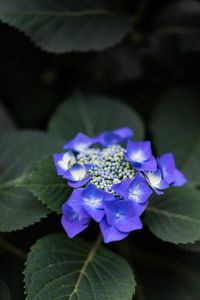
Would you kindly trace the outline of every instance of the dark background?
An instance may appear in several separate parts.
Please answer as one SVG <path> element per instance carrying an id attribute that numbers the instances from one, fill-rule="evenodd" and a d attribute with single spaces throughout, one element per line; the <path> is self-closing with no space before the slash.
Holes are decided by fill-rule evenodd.
<path id="1" fill-rule="evenodd" d="M 134 33 L 126 38 L 122 43 L 112 48 L 101 52 L 73 53 L 57 55 L 44 52 L 35 46 L 21 33 L 6 25 L 0 24 L 1 45 L 0 50 L 0 99 L 16 123 L 19 128 L 29 128 L 46 129 L 49 119 L 59 104 L 66 99 L 76 90 L 86 94 L 104 94 L 120 99 L 136 109 L 145 121 L 147 126 L 147 136 L 149 136 L 148 125 L 152 112 L 162 94 L 169 88 L 177 86 L 182 87 L 189 86 L 199 88 L 200 74 L 200 33 L 192 41 L 191 36 L 173 34 L 156 37 L 155 32 L 157 21 L 166 9 L 166 4 L 175 4 L 182 1 L 169 1 L 151 0 L 144 11 Z M 142 263 L 142 268 L 140 268 L 141 258 L 137 256 L 138 274 L 150 273 L 154 275 L 154 280 L 168 280 L 172 277 L 168 290 L 173 287 L 174 283 L 182 285 L 181 273 L 168 274 L 165 268 L 164 275 L 159 276 L 156 267 L 156 253 L 162 253 L 161 269 L 168 259 L 181 260 L 187 265 L 187 260 L 198 262 L 197 254 L 190 252 L 180 252 L 179 247 L 166 243 L 161 242 L 146 229 L 137 233 L 135 237 L 139 248 L 154 255 L 154 270 L 148 260 Z M 6 237 L 27 252 L 36 239 L 47 233 L 61 231 L 60 218 L 52 214 L 49 218 L 24 230 L 8 234 Z M 23 299 L 23 286 L 21 272 L 24 268 L 22 259 L 13 259 L 13 255 L 0 255 L 1 275 L 12 290 L 14 300 Z M 121 1 L 127 10 L 134 13 L 138 1 Z M 184 18 L 182 24 L 197 28 L 199 24 L 193 19 Z M 88 229 L 83 235 L 89 235 L 92 240 L 95 230 Z M 192 269 L 196 269 L 198 264 L 192 263 Z M 144 280 L 144 285 L 150 286 L 150 282 Z M 128 258 L 127 250 L 124 250 L 124 255 Z M 119 251 L 118 246 L 114 246 L 115 250 Z M 8 268 L 3 264 L 8 262 Z M 171 23 L 169 15 L 167 20 Z M 191 46 L 183 48 L 183 45 Z M 140 278 L 143 282 L 143 274 Z"/>
<path id="2" fill-rule="evenodd" d="M 46 53 L 35 46 L 21 33 L 6 25 L 0 24 L 1 45 L 0 50 L 0 98 L 20 127 L 45 128 L 49 117 L 60 102 L 67 98 L 73 91 L 77 90 L 87 93 L 99 93 L 113 96 L 119 98 L 133 106 L 147 120 L 162 91 L 172 86 L 199 85 L 200 71 L 200 57 L 199 53 L 200 43 L 199 34 L 191 39 L 192 34 L 188 36 L 175 34 L 156 36 L 157 21 L 167 8 L 166 4 L 176 4 L 184 1 L 160 1 L 151 0 L 144 11 L 134 33 L 117 46 L 100 52 L 72 53 L 59 55 Z M 124 5 L 132 14 L 138 1 L 124 1 Z M 184 26 L 188 24 L 188 18 L 182 17 Z M 181 47 L 182 41 L 191 48 L 189 49 Z M 172 24 L 169 13 L 167 23 Z M 192 26 L 197 26 L 193 18 Z M 197 11 L 194 6 L 194 14 Z M 191 9 L 193 5 L 191 0 Z"/>

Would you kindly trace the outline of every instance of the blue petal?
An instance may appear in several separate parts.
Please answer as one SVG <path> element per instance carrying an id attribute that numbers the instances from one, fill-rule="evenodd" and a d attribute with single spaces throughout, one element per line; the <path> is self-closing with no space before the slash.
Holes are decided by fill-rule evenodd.
<path id="1" fill-rule="evenodd" d="M 126 200 L 112 200 L 114 201 L 109 201 L 105 203 L 105 209 L 107 220 L 109 225 L 114 225 L 119 231 L 124 232 L 129 232 L 133 230 L 140 229 L 142 228 L 142 224 L 134 209 L 134 207 L 132 201 Z"/>
<path id="2" fill-rule="evenodd" d="M 71 140 L 66 144 L 65 144 L 63 148 L 65 149 L 69 149 L 73 150 L 77 152 L 81 152 L 86 150 L 87 149 L 93 144 L 94 144 L 94 139 L 89 137 L 83 133 L 78 133 L 75 137 L 75 138 Z"/>
<path id="3" fill-rule="evenodd" d="M 68 170 L 66 172 L 63 177 L 64 178 L 69 180 L 73 182 L 79 182 L 86 178 L 87 176 L 88 178 L 88 168 L 86 166 L 82 166 L 82 165 L 75 163 L 77 164 L 75 164 Z"/>
<path id="4" fill-rule="evenodd" d="M 95 221 L 100 222 L 103 217 L 105 214 L 103 203 L 104 199 L 110 197 L 111 199 L 111 197 L 114 198 L 111 195 L 103 191 L 98 189 L 95 185 L 91 184 L 87 186 L 82 193 L 82 197 L 83 205 L 84 208 L 87 212 Z M 108 194 L 108 197 L 107 196 L 106 194 Z"/>
<path id="5" fill-rule="evenodd" d="M 137 173 L 135 177 L 132 181 L 128 188 L 128 200 L 131 200 L 136 203 L 141 204 L 145 203 L 148 199 L 152 193 L 152 191 L 148 185 L 144 177 L 138 173 Z"/>
<path id="6" fill-rule="evenodd" d="M 102 133 L 96 138 L 98 142 L 98 143 L 104 147 L 105 147 L 119 143 L 121 139 L 119 135 L 118 135 L 113 132 L 111 132 L 107 131 Z"/>
<path id="7" fill-rule="evenodd" d="M 84 179 L 77 182 L 69 181 L 68 179 L 68 185 L 73 188 L 79 188 L 85 185 L 90 179 L 90 177 L 88 176 L 84 178 Z"/>
<path id="8" fill-rule="evenodd" d="M 169 187 L 169 184 L 162 178 L 162 174 L 160 169 L 155 170 L 157 171 L 151 172 L 146 172 L 145 174 L 150 186 L 152 187 L 154 191 L 158 194 L 163 194 L 163 192 L 159 192 L 159 189 L 165 189 Z"/>
<path id="9" fill-rule="evenodd" d="M 116 144 L 122 142 L 126 141 L 132 137 L 133 135 L 133 130 L 129 128 L 125 127 L 121 128 L 120 128 L 113 131 L 107 131 L 103 132 L 99 135 L 96 138 L 96 142 L 97 142 L 103 146 L 103 147 L 107 147 L 107 146 Z"/>
<path id="10" fill-rule="evenodd" d="M 128 235 L 128 233 L 124 233 L 119 231 L 115 226 L 110 226 L 107 222 L 105 217 L 101 222 L 100 224 L 100 228 L 103 236 L 104 242 L 107 243 L 115 241 L 118 241 L 123 239 L 127 237 Z"/>
<path id="11" fill-rule="evenodd" d="M 55 155 L 53 157 L 55 165 L 57 170 L 57 174 L 62 176 L 76 161 L 76 160 L 72 152 L 70 151 L 66 153 L 53 154 Z"/>
<path id="12" fill-rule="evenodd" d="M 161 168 L 163 176 L 166 182 L 171 185 L 176 186 L 181 186 L 187 182 L 187 181 L 184 175 L 181 171 L 176 168 L 175 161 L 174 157 L 172 153 L 165 153 L 167 154 L 163 154 L 160 158 L 158 158 L 160 168 Z"/>
<path id="13" fill-rule="evenodd" d="M 174 176 L 174 180 L 172 184 L 174 186 L 180 186 L 184 185 L 187 181 L 187 180 L 184 175 L 180 170 L 176 169 L 175 168 Z"/>
<path id="14" fill-rule="evenodd" d="M 138 142 L 130 141 L 129 139 L 127 146 L 127 152 L 126 157 L 128 161 L 142 163 L 148 160 L 152 157 L 151 143 L 148 141 Z"/>
<path id="15" fill-rule="evenodd" d="M 142 203 L 133 202 L 133 205 L 137 215 L 139 216 L 143 215 L 142 214 L 145 210 L 148 204 L 148 199 L 146 202 Z"/>
<path id="16" fill-rule="evenodd" d="M 65 211 L 65 207 L 68 206 L 72 207 L 76 213 L 84 217 L 89 217 L 88 213 L 86 212 L 82 206 L 82 200 L 81 196 L 84 189 L 83 188 L 79 188 L 75 190 L 74 190 L 65 204 L 62 206 L 63 212 Z"/>
<path id="17" fill-rule="evenodd" d="M 134 208 L 134 209 L 139 216 L 142 214 L 146 207 L 148 203 L 148 199 L 152 192 L 151 188 L 148 185 L 144 177 L 139 173 L 138 172 L 133 180 L 129 179 L 124 179 L 121 183 L 114 185 L 113 185 L 112 189 L 119 195 L 127 200 L 128 200 L 132 201 Z"/>
<path id="18" fill-rule="evenodd" d="M 89 224 L 90 219 L 88 218 L 83 217 L 77 214 L 71 207 L 66 205 L 63 212 L 62 220 L 61 220 L 63 228 L 64 228 L 67 234 L 70 238 L 72 238 L 84 230 Z"/>
<path id="19" fill-rule="evenodd" d="M 176 169 L 174 157 L 172 153 L 166 153 L 161 156 L 158 159 L 159 166 L 162 172 L 163 177 L 168 184 L 170 184 L 174 181 L 175 177 L 175 171 Z"/>
<path id="20" fill-rule="evenodd" d="M 112 190 L 116 192 L 119 195 L 123 197 L 126 197 L 127 195 L 128 188 L 131 182 L 131 179 L 127 178 L 125 179 L 119 183 L 112 186 Z"/>
<path id="21" fill-rule="evenodd" d="M 121 140 L 121 141 L 125 141 L 130 139 L 132 138 L 134 133 L 132 129 L 127 127 L 124 127 L 117 129 L 113 131 L 113 132 L 119 136 L 120 136 Z"/>
<path id="22" fill-rule="evenodd" d="M 164 192 L 156 188 L 152 187 L 152 190 L 158 195 L 163 195 L 164 193 Z"/>
<path id="23" fill-rule="evenodd" d="M 139 163 L 140 162 L 133 162 L 131 163 L 133 168 L 139 171 L 152 171 L 156 170 L 157 166 L 157 162 L 154 156 L 152 155 L 149 160 Z"/>

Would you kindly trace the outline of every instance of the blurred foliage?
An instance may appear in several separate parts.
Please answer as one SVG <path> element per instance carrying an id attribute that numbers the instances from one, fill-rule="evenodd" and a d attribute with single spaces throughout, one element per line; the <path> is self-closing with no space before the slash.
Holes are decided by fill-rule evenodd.
<path id="1" fill-rule="evenodd" d="M 21 129 L 47 129 L 51 117 L 60 104 L 75 92 L 90 95 L 94 94 L 118 98 L 139 112 L 146 124 L 146 137 L 150 138 L 157 133 L 150 130 L 155 124 L 166 124 L 166 138 L 173 136 L 173 126 L 176 126 L 173 140 L 175 149 L 179 154 L 183 149 L 178 148 L 176 136 L 184 126 L 171 123 L 178 116 L 178 112 L 186 107 L 192 107 L 192 115 L 186 108 L 184 121 L 188 123 L 187 130 L 188 138 L 184 140 L 188 149 L 198 139 L 200 128 L 198 117 L 200 110 L 199 92 L 200 91 L 200 1 L 190 0 L 136 0 L 108 0 L 102 2 L 112 8 L 118 15 L 128 14 L 133 21 L 132 28 L 125 33 L 118 41 L 118 45 L 106 44 L 103 51 L 74 52 L 55 54 L 43 51 L 31 42 L 29 38 L 19 31 L 5 24 L 0 24 L 1 47 L 0 52 L 0 99 L 13 121 L 12 123 L 8 116 L 0 110 L 0 125 L 13 131 L 14 124 Z M 165 243 L 154 236 L 146 228 L 129 237 L 126 242 L 108 247 L 117 252 L 121 252 L 134 267 L 138 285 L 136 299 L 141 300 L 173 299 L 194 300 L 199 300 L 200 267 L 199 262 L 200 252 L 199 243 L 175 246 L 169 243 Z M 20 300 L 24 298 L 23 292 L 22 273 L 24 266 L 24 258 L 16 258 L 2 247 L 0 253 L 0 298 Z M 2 237 L 27 253 L 36 240 L 47 234 L 61 231 L 60 217 L 53 213 L 48 218 L 30 227 L 16 232 L 4 233 Z M 96 233 L 96 228 L 87 230 L 81 235 L 89 240 L 93 240 Z M 15 0 L 0 0 L 0 19 L 2 19 L 3 7 Z M 200 182 L 195 182 L 195 196 L 200 188 Z M 159 110 L 163 117 L 160 121 L 156 114 Z M 166 148 L 161 138 L 159 144 L 161 148 Z M 155 137 L 155 148 L 160 150 Z M 192 100 L 195 96 L 195 105 L 191 105 Z M 158 130 L 157 140 L 161 129 L 156 125 Z M 92 2 L 101 4 L 101 0 Z M 163 107 L 163 99 L 167 99 Z M 172 95 L 174 90 L 179 92 Z M 178 100 L 178 106 L 174 104 Z"/>

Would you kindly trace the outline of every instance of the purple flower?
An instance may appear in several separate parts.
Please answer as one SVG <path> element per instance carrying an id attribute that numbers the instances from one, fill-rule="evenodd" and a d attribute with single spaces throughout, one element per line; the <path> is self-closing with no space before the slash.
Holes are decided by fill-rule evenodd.
<path id="1" fill-rule="evenodd" d="M 157 169 L 157 170 L 153 172 L 149 171 L 150 172 L 145 172 L 145 175 L 149 184 L 155 192 L 159 195 L 163 194 L 162 189 L 165 189 L 169 187 L 169 184 L 163 179 L 161 170 L 159 169 Z"/>
<path id="2" fill-rule="evenodd" d="M 108 147 L 106 146 L 113 145 L 119 143 L 124 142 L 132 138 L 133 134 L 133 130 L 129 128 L 125 127 L 121 128 L 120 128 L 113 131 L 107 131 L 103 132 L 98 136 L 96 138 L 96 142 L 103 146 L 104 147 Z"/>
<path id="3" fill-rule="evenodd" d="M 67 234 L 71 238 L 84 230 L 92 219 L 100 224 L 100 227 L 105 243 L 121 240 L 128 236 L 130 232 L 142 228 L 140 217 L 144 211 L 148 204 L 148 200 L 153 191 L 159 195 L 164 193 L 162 190 L 172 186 L 180 186 L 186 183 L 186 179 L 182 173 L 176 167 L 173 154 L 169 153 L 162 155 L 156 160 L 152 153 L 151 144 L 148 140 L 139 142 L 130 140 L 133 135 L 133 130 L 127 127 L 123 127 L 112 131 L 105 131 L 95 137 L 91 138 L 83 133 L 78 134 L 63 147 L 72 150 L 65 153 L 55 154 L 53 158 L 58 175 L 68 180 L 68 185 L 74 188 L 73 192 L 66 203 L 62 207 L 63 211 L 62 224 Z M 120 143 L 128 141 L 126 150 Z"/>
<path id="4" fill-rule="evenodd" d="M 76 160 L 74 154 L 70 151 L 66 153 L 64 153 L 54 154 L 53 159 L 54 157 L 54 162 L 57 170 L 57 174 L 62 176 L 63 175 L 64 175 L 69 168 L 74 164 L 75 164 Z"/>
<path id="5" fill-rule="evenodd" d="M 114 200 L 105 202 L 104 205 L 106 216 L 106 218 L 107 224 L 104 219 L 102 224 L 100 226 L 104 239 L 105 242 L 108 242 L 112 240 L 119 240 L 122 238 L 123 234 L 127 234 L 132 231 L 134 230 L 141 229 L 142 225 L 141 221 L 139 217 L 136 213 L 132 201 L 126 200 L 116 199 Z M 111 233 L 112 231 L 114 236 L 110 235 L 110 231 Z"/>
<path id="6" fill-rule="evenodd" d="M 129 179 L 124 179 L 121 183 L 114 185 L 113 185 L 112 189 L 119 195 L 125 199 L 127 200 L 131 200 L 133 204 L 134 208 L 134 209 L 139 216 L 142 214 L 146 207 L 148 203 L 148 199 L 152 192 L 145 179 L 140 173 L 137 173 L 134 179 L 133 180 Z"/>
<path id="7" fill-rule="evenodd" d="M 104 242 L 107 243 L 114 241 L 118 241 L 121 240 L 125 238 L 129 235 L 129 231 L 128 233 L 121 232 L 113 225 L 110 226 L 107 221 L 105 216 L 104 218 L 100 224 L 100 228 L 103 236 Z"/>
<path id="8" fill-rule="evenodd" d="M 81 166 L 83 165 L 81 165 L 76 163 L 68 170 L 66 172 L 62 177 L 68 180 L 69 187 L 70 186 L 74 188 L 78 188 L 84 185 L 89 181 L 90 177 L 88 173 L 88 171 L 90 168 L 90 166 L 88 165 Z"/>
<path id="9" fill-rule="evenodd" d="M 125 155 L 127 161 L 131 162 L 132 165 L 134 169 L 141 171 L 154 171 L 156 168 L 157 167 L 157 163 L 155 157 L 152 155 L 151 144 L 149 141 L 139 142 L 134 142 L 129 140 L 128 143 L 127 148 L 127 152 Z"/>
<path id="10" fill-rule="evenodd" d="M 98 189 L 95 185 L 91 184 L 90 184 L 85 188 L 77 189 L 76 192 L 78 193 L 73 193 L 69 200 L 68 199 L 68 204 L 78 212 L 81 214 L 85 212 L 97 222 L 101 221 L 105 214 L 104 207 L 104 201 L 107 201 L 113 199 L 114 197 L 113 195 L 106 192 Z"/>
<path id="11" fill-rule="evenodd" d="M 169 185 L 176 186 L 181 186 L 186 183 L 187 180 L 186 179 L 182 172 L 176 168 L 175 161 L 174 157 L 172 153 L 168 153 L 161 155 L 158 159 L 158 161 L 159 167 L 162 173 L 163 178 Z"/>
<path id="12" fill-rule="evenodd" d="M 175 164 L 174 155 L 170 153 L 166 153 L 168 154 L 164 154 L 159 158 L 158 159 L 158 168 L 156 171 L 152 172 L 145 172 L 146 177 L 149 183 L 149 184 L 157 194 L 163 194 L 162 189 L 167 189 L 170 185 L 175 186 L 180 186 L 186 183 L 186 179 L 182 172 L 177 169 Z"/>
<path id="13" fill-rule="evenodd" d="M 78 133 L 75 137 L 75 138 L 71 140 L 66 144 L 65 144 L 63 148 L 66 149 L 70 149 L 76 152 L 80 152 L 84 151 L 89 148 L 92 144 L 96 143 L 96 140 L 93 138 L 88 137 L 88 136 L 83 133 Z"/>
<path id="14" fill-rule="evenodd" d="M 61 220 L 63 228 L 64 228 L 67 234 L 70 238 L 72 238 L 81 232 L 85 229 L 86 229 L 89 224 L 90 220 L 90 218 L 84 211 L 80 214 L 71 207 L 67 204 L 69 203 L 65 203 L 62 208 L 63 212 L 62 220 Z"/>
<path id="15" fill-rule="evenodd" d="M 86 187 L 82 193 L 82 198 L 83 206 L 84 208 L 87 212 L 96 222 L 100 222 L 105 214 L 104 207 L 104 201 L 113 199 L 114 197 L 113 195 L 106 192 L 98 189 L 95 185 L 91 184 Z"/>

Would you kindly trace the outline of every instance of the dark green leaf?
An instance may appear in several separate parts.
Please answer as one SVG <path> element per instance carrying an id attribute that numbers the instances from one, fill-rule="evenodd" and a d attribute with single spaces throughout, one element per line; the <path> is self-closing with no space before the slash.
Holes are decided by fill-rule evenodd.
<path id="1" fill-rule="evenodd" d="M 156 27 L 151 37 L 151 43 L 153 47 L 153 51 L 158 52 L 154 54 L 163 55 L 164 60 L 164 54 L 168 56 L 170 54 L 169 52 L 176 54 L 177 59 L 181 54 L 198 51 L 200 50 L 200 5 L 199 1 L 191 0 L 185 0 L 170 3 L 158 16 L 156 22 Z"/>
<path id="2" fill-rule="evenodd" d="M 45 158 L 39 162 L 36 169 L 20 184 L 25 187 L 29 190 L 49 208 L 54 211 L 60 213 L 62 204 L 68 199 L 71 189 L 67 184 L 67 182 L 57 175 L 55 167 L 52 156 Z"/>
<path id="3" fill-rule="evenodd" d="M 0 105 L 0 133 L 4 133 L 4 131 L 10 131 L 15 129 L 15 126 L 13 122 L 1 104 Z"/>
<path id="4" fill-rule="evenodd" d="M 21 182 L 34 167 L 36 162 L 46 154 L 50 153 L 57 148 L 58 142 L 44 133 L 31 131 L 27 131 L 25 132 L 19 132 L 2 135 L 0 139 L 1 148 L 0 171 L 1 169 L 0 182 L 0 207 L 1 211 L 0 218 L 0 231 L 9 231 L 21 229 L 38 221 L 42 218 L 46 216 L 49 211 L 29 192 L 23 188 L 15 186 Z"/>
<path id="5" fill-rule="evenodd" d="M 67 141 L 75 136 L 79 132 L 84 132 L 90 136 L 94 136 L 105 130 L 110 130 L 125 126 L 131 127 L 134 130 L 136 139 L 142 139 L 144 135 L 144 128 L 143 123 L 138 114 L 129 107 L 121 102 L 104 97 L 98 96 L 89 97 L 85 98 L 80 95 L 74 95 L 71 99 L 60 106 L 57 112 L 53 117 L 50 123 L 50 128 L 49 126 L 50 133 L 54 134 L 57 136 L 61 137 Z"/>
<path id="6" fill-rule="evenodd" d="M 3 300 L 11 300 L 11 296 L 7 286 L 6 285 L 2 279 L 0 279 L 0 299 Z"/>
<path id="7" fill-rule="evenodd" d="M 173 152 L 177 161 L 177 165 L 186 175 L 189 180 L 189 184 L 196 186 L 200 185 L 200 143 L 199 110 L 199 102 L 200 92 L 197 90 L 186 88 L 174 89 L 170 90 L 164 94 L 154 113 L 151 125 L 156 148 L 160 154 L 167 152 Z"/>
<path id="8" fill-rule="evenodd" d="M 28 0 L 0 0 L 0 20 L 13 26 L 24 32 L 27 35 L 38 45 L 43 49 L 51 52 L 60 53 L 75 50 L 81 51 L 96 50 L 100 50 L 112 46 L 121 41 L 132 28 L 132 21 L 130 15 L 115 12 L 110 6 L 109 2 L 104 0 L 98 1 L 78 0 L 80 1 L 66 0 Z"/>
<path id="9" fill-rule="evenodd" d="M 33 246 L 26 262 L 25 275 L 26 291 L 28 300 L 70 299 L 71 300 L 80 299 L 95 300 L 119 300 L 131 300 L 135 289 L 135 281 L 131 269 L 124 259 L 105 249 L 99 245 L 99 240 L 94 244 L 87 243 L 79 239 L 71 241 L 63 234 L 57 234 L 44 237 Z"/>
<path id="10" fill-rule="evenodd" d="M 151 231 L 158 237 L 165 241 L 168 241 L 176 244 L 181 243 L 188 243 L 193 242 L 200 239 L 200 193 L 194 189 L 188 186 L 184 186 L 186 187 L 177 188 L 177 190 L 174 188 L 169 191 L 166 191 L 164 195 L 160 197 L 156 196 L 151 200 L 150 204 L 147 208 L 146 215 L 147 223 Z"/>

